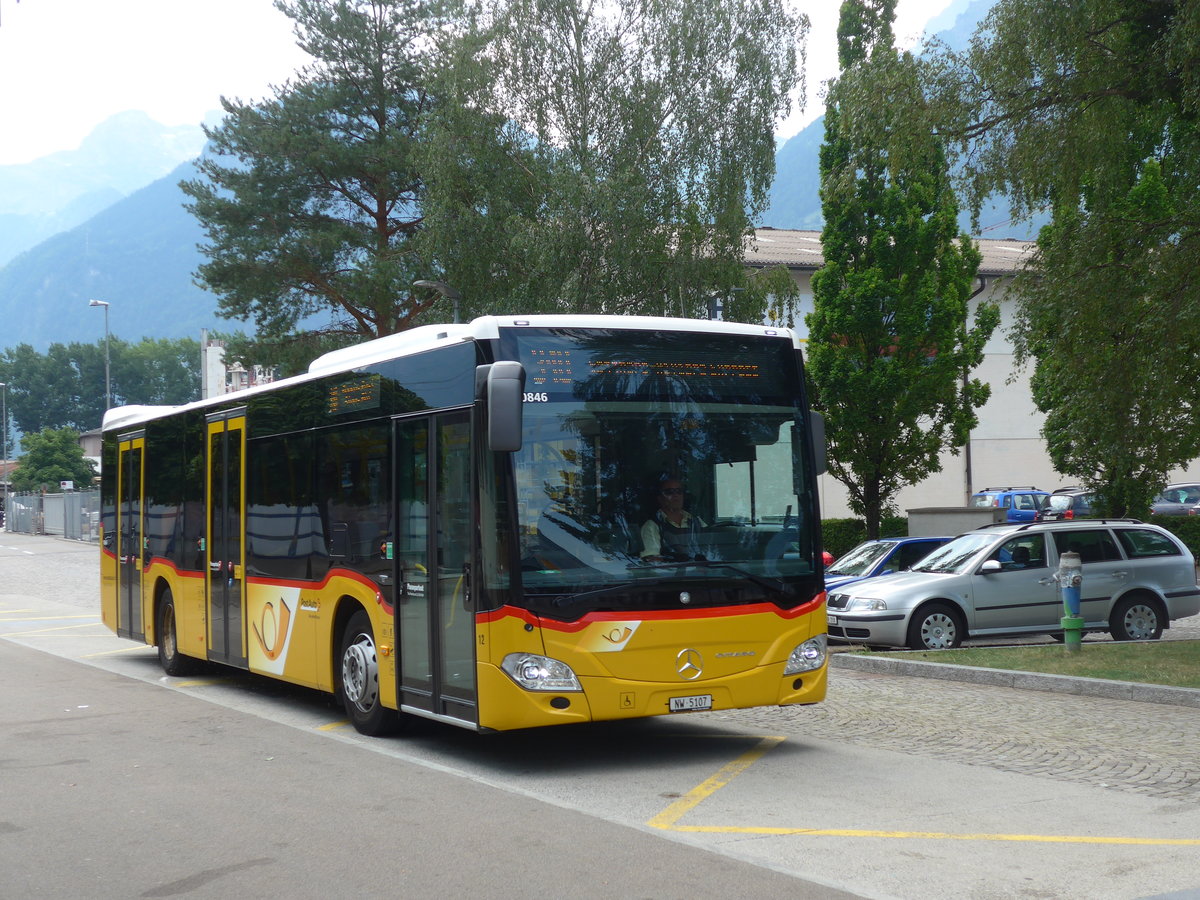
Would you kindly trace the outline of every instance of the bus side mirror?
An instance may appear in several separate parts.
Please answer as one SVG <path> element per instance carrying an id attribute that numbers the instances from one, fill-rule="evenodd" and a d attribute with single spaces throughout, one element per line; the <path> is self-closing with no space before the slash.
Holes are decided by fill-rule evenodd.
<path id="1" fill-rule="evenodd" d="M 821 475 L 827 471 L 827 453 L 825 423 L 823 415 L 814 411 L 809 411 L 808 415 L 809 427 L 811 437 L 815 475 Z"/>
<path id="2" fill-rule="evenodd" d="M 811 445 L 814 475 L 824 474 L 827 470 L 826 442 L 824 417 L 819 413 L 810 410 L 807 415 L 808 435 Z M 804 493 L 804 486 L 801 482 L 801 476 L 806 469 L 803 453 L 803 444 L 804 436 L 799 426 L 793 426 L 791 446 L 793 455 L 793 475 L 795 482 L 792 489 L 798 496 Z"/>
<path id="3" fill-rule="evenodd" d="M 487 412 L 489 449 L 496 452 L 508 452 L 520 450 L 522 445 L 522 406 L 526 372 L 518 361 L 499 361 L 488 367 L 485 392 Z"/>

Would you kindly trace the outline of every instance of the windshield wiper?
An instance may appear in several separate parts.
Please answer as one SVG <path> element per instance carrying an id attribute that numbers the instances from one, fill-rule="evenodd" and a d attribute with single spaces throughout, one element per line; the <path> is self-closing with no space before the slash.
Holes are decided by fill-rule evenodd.
<path id="1" fill-rule="evenodd" d="M 637 578 L 625 583 L 572 593 L 555 593 L 549 602 L 558 609 L 575 606 L 581 603 L 590 603 L 602 597 L 635 593 L 644 588 L 680 584 L 678 575 L 646 578 Z M 682 571 L 691 567 L 706 569 L 720 568 L 729 570 L 764 589 L 777 593 L 787 593 L 787 585 L 781 580 L 764 577 L 725 562 L 705 560 L 656 563 L 646 568 Z M 692 578 L 706 578 L 705 573 L 690 573 Z M 542 598 L 549 599 L 550 595 L 542 594 Z"/>
<path id="2" fill-rule="evenodd" d="M 729 570 L 759 586 L 772 591 L 783 592 L 787 589 L 786 583 L 779 579 L 773 579 L 758 575 L 738 566 L 726 562 L 703 559 L 685 561 L 658 563 L 654 564 L 654 568 L 661 568 L 682 569 L 690 567 L 707 568 L 721 568 Z"/>

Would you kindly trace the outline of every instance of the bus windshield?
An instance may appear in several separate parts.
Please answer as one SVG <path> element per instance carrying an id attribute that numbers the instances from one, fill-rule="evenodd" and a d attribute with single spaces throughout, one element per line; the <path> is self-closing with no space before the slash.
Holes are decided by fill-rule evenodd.
<path id="1" fill-rule="evenodd" d="M 514 461 L 521 578 L 530 607 L 552 614 L 576 616 L 592 610 L 653 606 L 657 595 L 677 609 L 681 590 L 688 590 L 691 605 L 727 605 L 768 600 L 786 605 L 802 601 L 799 583 L 815 577 L 814 502 L 803 471 L 807 461 L 796 363 L 788 340 L 752 336 L 614 331 L 603 333 L 532 329 L 514 336 L 508 349 L 525 364 L 524 442 Z"/>

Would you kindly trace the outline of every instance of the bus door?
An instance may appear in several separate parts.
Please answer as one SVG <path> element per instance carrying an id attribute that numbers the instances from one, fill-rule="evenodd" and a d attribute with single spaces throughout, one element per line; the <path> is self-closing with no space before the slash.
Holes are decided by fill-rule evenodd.
<path id="1" fill-rule="evenodd" d="M 206 532 L 206 591 L 208 602 L 208 659 L 236 666 L 247 667 L 247 657 L 243 590 L 244 568 L 244 487 L 245 409 L 240 409 L 216 414 L 207 418 Z"/>
<path id="2" fill-rule="evenodd" d="M 144 640 L 144 625 L 142 611 L 142 584 L 143 560 L 145 551 L 142 494 L 145 439 L 143 433 L 121 438 L 118 447 L 118 493 L 115 554 L 117 561 L 117 634 L 123 637 Z"/>
<path id="3" fill-rule="evenodd" d="M 469 417 L 466 411 L 396 421 L 397 570 L 396 623 L 400 660 L 400 707 L 462 722 L 477 723 L 476 703 L 474 599 L 472 595 L 471 462 Z"/>

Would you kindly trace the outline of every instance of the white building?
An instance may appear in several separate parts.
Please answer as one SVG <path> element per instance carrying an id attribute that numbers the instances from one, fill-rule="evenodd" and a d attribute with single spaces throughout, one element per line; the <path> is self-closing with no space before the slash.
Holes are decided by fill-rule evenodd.
<path id="1" fill-rule="evenodd" d="M 1030 367 L 1017 372 L 1009 336 L 1013 323 L 1015 302 L 1005 296 L 1005 288 L 1033 250 L 1032 243 L 1012 240 L 975 239 L 983 257 L 978 273 L 977 294 L 971 299 L 971 317 L 980 302 L 996 301 L 1000 310 L 1000 323 L 986 346 L 984 362 L 971 374 L 990 385 L 991 397 L 978 412 L 979 423 L 960 453 L 942 455 L 942 470 L 917 485 L 902 489 L 896 499 L 899 510 L 940 506 L 964 506 L 973 492 L 994 486 L 1034 486 L 1048 491 L 1075 483 L 1055 471 L 1040 433 L 1045 417 L 1033 404 L 1029 386 Z M 819 231 L 757 229 L 755 243 L 746 257 L 747 265 L 756 268 L 787 266 L 801 291 L 801 313 L 795 326 L 803 338 L 808 331 L 803 317 L 813 309 L 811 275 L 824 263 Z M 828 474 L 821 478 L 822 515 L 831 518 L 850 516 L 845 488 Z M 1200 481 L 1200 465 L 1194 462 L 1190 467 L 1170 474 L 1170 481 Z"/>
<path id="2" fill-rule="evenodd" d="M 225 341 L 209 338 L 206 330 L 202 330 L 201 343 L 202 364 L 201 375 L 201 399 L 243 390 L 256 385 L 275 381 L 274 369 L 257 366 L 248 371 L 238 363 L 226 367 L 224 360 Z"/>

